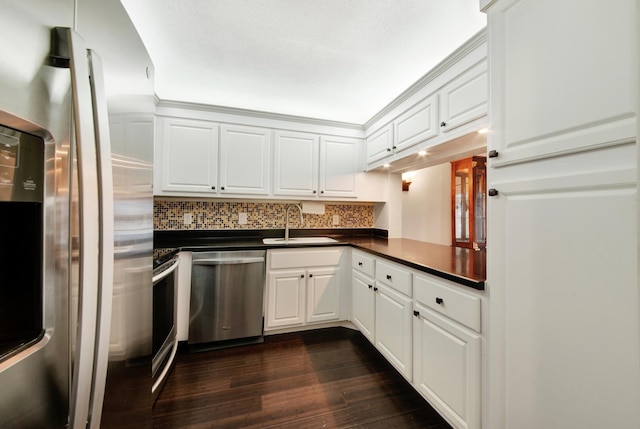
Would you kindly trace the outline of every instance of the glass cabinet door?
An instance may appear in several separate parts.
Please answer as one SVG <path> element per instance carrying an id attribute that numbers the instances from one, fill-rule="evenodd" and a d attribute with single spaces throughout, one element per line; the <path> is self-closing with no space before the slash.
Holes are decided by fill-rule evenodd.
<path id="1" fill-rule="evenodd" d="M 453 207 L 454 245 L 468 244 L 471 238 L 470 231 L 470 225 L 469 221 L 470 217 L 470 194 L 469 190 L 470 178 L 470 162 L 463 160 L 455 163 L 452 174 Z"/>
<path id="2" fill-rule="evenodd" d="M 486 246 L 486 157 L 472 157 L 452 162 L 452 177 L 451 181 L 452 197 L 452 240 L 454 246 L 472 248 L 480 248 Z"/>
<path id="3" fill-rule="evenodd" d="M 473 169 L 474 178 L 473 179 L 473 193 L 475 201 L 474 204 L 474 229 L 475 241 L 478 247 L 486 247 L 486 181 L 486 162 L 483 158 L 482 162 L 477 161 Z"/>

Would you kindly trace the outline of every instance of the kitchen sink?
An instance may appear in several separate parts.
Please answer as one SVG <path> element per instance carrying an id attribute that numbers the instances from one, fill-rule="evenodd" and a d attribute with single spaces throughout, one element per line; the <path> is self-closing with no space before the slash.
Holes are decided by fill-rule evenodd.
<path id="1" fill-rule="evenodd" d="M 329 237 L 296 237 L 294 238 L 289 238 L 287 241 L 283 238 L 264 238 L 263 241 L 264 244 L 278 244 L 282 245 L 293 244 L 314 244 L 335 243 L 338 241 L 334 239 Z"/>

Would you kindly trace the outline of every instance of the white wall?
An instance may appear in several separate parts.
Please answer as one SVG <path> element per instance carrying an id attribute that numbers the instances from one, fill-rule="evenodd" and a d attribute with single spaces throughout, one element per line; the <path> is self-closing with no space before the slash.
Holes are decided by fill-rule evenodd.
<path id="1" fill-rule="evenodd" d="M 408 191 L 402 193 L 402 238 L 410 239 L 451 246 L 451 163 L 444 163 L 417 171 Z"/>
<path id="2" fill-rule="evenodd" d="M 387 203 L 376 203 L 374 206 L 374 227 L 376 228 L 388 230 L 388 238 L 402 238 L 402 211 L 403 207 L 402 203 L 401 178 L 400 174 L 389 174 L 388 181 L 384 185 L 385 189 L 381 189 L 381 192 L 385 192 L 387 196 Z"/>

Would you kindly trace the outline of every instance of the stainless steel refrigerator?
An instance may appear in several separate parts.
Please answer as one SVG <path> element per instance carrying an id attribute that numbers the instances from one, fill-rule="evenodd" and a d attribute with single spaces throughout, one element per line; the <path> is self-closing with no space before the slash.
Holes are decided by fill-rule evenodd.
<path id="1" fill-rule="evenodd" d="M 0 428 L 20 428 L 151 427 L 152 251 L 152 140 L 145 146 L 130 147 L 126 138 L 112 141 L 120 153 L 112 153 L 102 60 L 76 31 L 77 5 L 84 0 L 14 0 L 4 3 L 0 19 L 0 217 L 0 259 L 4 273 L 0 280 Z M 152 138 L 153 115 L 148 115 Z"/>

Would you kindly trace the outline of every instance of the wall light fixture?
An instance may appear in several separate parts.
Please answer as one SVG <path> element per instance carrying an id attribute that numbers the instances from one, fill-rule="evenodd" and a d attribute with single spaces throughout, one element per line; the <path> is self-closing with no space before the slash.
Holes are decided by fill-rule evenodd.
<path id="1" fill-rule="evenodd" d="M 410 184 L 412 183 L 415 176 L 415 172 L 414 171 L 410 171 L 408 172 L 402 173 L 402 190 L 404 191 L 408 191 L 409 189 Z"/>

